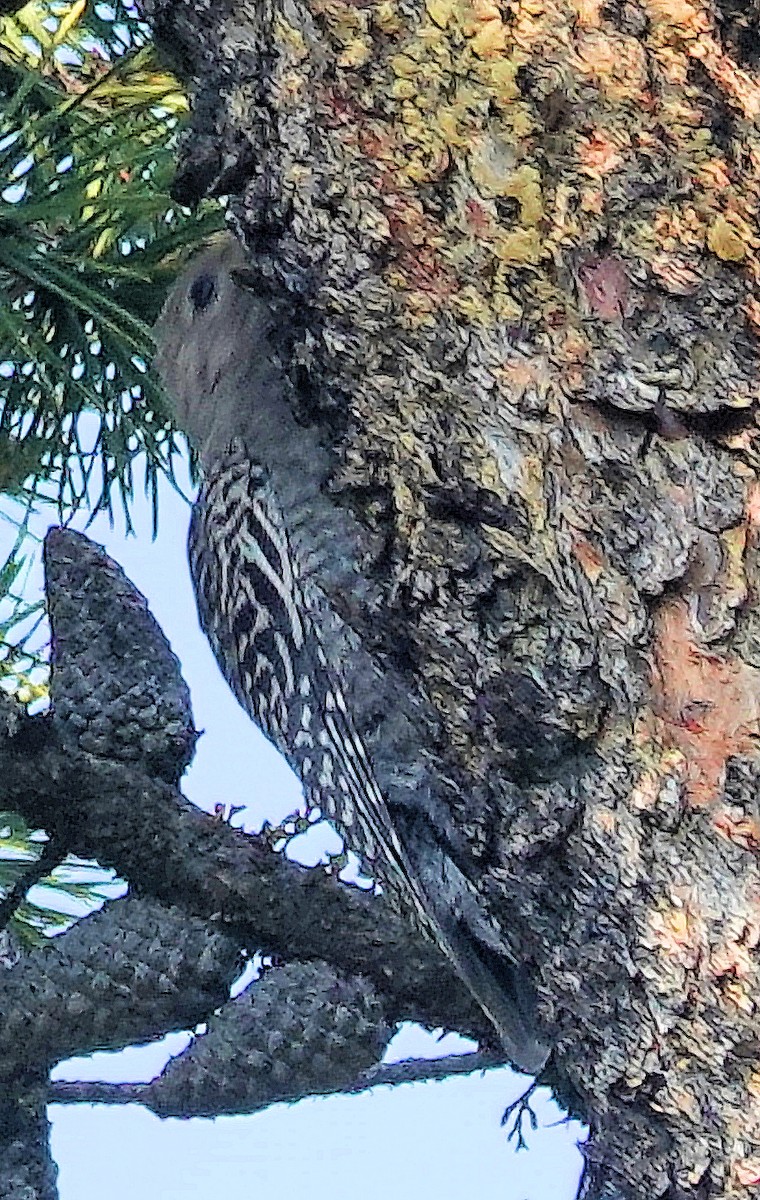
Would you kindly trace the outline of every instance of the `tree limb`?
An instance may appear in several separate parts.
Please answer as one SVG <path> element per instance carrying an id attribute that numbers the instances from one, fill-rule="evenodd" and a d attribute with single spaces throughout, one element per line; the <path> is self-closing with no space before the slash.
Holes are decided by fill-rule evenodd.
<path id="1" fill-rule="evenodd" d="M 115 868 L 135 891 L 205 919 L 217 915 L 246 947 L 286 959 L 323 959 L 345 973 L 368 975 L 385 998 L 390 1020 L 413 1019 L 433 1027 L 442 1025 L 475 1036 L 488 1034 L 466 994 L 432 947 L 425 946 L 406 924 L 387 911 L 382 899 L 341 883 L 318 868 L 303 868 L 270 851 L 266 840 L 216 821 L 187 802 L 176 788 L 129 768 L 48 747 L 31 758 L 24 752 L 16 753 L 12 741 L 0 739 L 0 769 L 3 773 L 6 806 L 22 814 L 31 825 L 44 828 L 67 813 L 66 850 Z"/>
<path id="2" fill-rule="evenodd" d="M 356 1094 L 382 1086 L 396 1087 L 404 1084 L 439 1081 L 452 1077 L 501 1068 L 506 1064 L 497 1056 L 480 1052 L 448 1056 L 438 1059 L 416 1059 L 388 1064 L 378 1064 L 359 1074 L 353 1081 L 337 1086 L 330 1080 L 324 1088 L 314 1089 L 313 1094 Z M 246 1102 L 241 1108 L 225 1107 L 218 1109 L 204 1102 L 198 1110 L 192 1104 L 189 1110 L 180 1104 L 173 1110 L 162 1100 L 161 1076 L 147 1084 L 92 1082 L 51 1082 L 48 1089 L 48 1102 L 64 1104 L 92 1103 L 111 1104 L 140 1104 L 163 1117 L 247 1113 L 253 1110 Z M 306 1094 L 294 1085 L 293 1090 L 267 1099 L 265 1103 L 281 1100 L 295 1100 Z"/>
<path id="3" fill-rule="evenodd" d="M 81 536 L 57 530 L 46 541 L 47 580 L 53 638 L 52 711 L 31 720 L 7 698 L 0 700 L 0 768 L 4 781 L 4 803 L 23 814 L 29 823 L 55 831 L 51 847 L 112 865 L 128 879 L 135 894 L 80 922 L 43 949 L 3 956 L 7 968 L 0 980 L 2 1073 L 11 1104 L 25 1105 L 30 1062 L 38 1074 L 63 1057 L 126 1044 L 208 1020 L 208 1029 L 139 1096 L 162 1113 L 247 1112 L 275 1101 L 399 1081 L 404 1073 L 376 1068 L 394 1021 L 406 1016 L 478 1033 L 478 1014 L 436 953 L 373 897 L 274 855 L 265 839 L 246 835 L 195 810 L 182 797 L 175 785 L 195 742 L 189 700 L 177 663 L 141 597 L 105 553 Z M 240 998 L 227 1000 L 242 944 L 299 960 L 264 973 Z M 0 1187 L 13 1187 L 12 1155 L 0 1175 Z M 22 897 L 20 888 L 7 898 L 8 912 Z M 46 1196 L 44 1178 L 34 1194 Z"/>

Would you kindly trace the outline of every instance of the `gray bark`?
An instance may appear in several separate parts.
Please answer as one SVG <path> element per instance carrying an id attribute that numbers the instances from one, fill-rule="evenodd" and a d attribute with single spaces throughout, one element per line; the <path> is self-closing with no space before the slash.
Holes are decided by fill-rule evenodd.
<path id="1" fill-rule="evenodd" d="M 57 1170 L 49 1151 L 45 1080 L 36 1076 L 31 1063 L 30 1069 L 23 1083 L 19 1080 L 14 1092 L 4 1096 L 0 1104 L 0 1197 L 4 1200 L 54 1200 L 58 1195 L 56 1184 Z"/>
<path id="2" fill-rule="evenodd" d="M 258 293 L 289 318 L 293 413 L 302 426 L 317 428 L 333 464 L 326 488 L 363 528 L 372 605 L 345 590 L 328 564 L 317 583 L 366 651 L 434 707 L 441 737 L 423 750 L 451 787 L 451 816 L 477 872 L 483 911 L 495 916 L 536 991 L 538 1020 L 554 1047 L 552 1074 L 557 1090 L 593 1128 L 584 1194 L 589 1198 L 748 1196 L 760 1177 L 760 1131 L 756 1100 L 758 683 L 757 422 L 759 59 L 754 10 L 734 5 L 583 4 L 552 0 L 542 5 L 328 5 L 300 0 L 206 4 L 153 0 L 146 7 L 196 89 L 196 118 L 179 184 L 182 196 L 227 192 Z"/>

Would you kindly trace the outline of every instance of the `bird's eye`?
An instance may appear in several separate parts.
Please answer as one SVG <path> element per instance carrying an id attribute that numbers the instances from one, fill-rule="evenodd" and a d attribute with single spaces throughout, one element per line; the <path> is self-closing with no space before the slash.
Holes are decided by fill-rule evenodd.
<path id="1" fill-rule="evenodd" d="M 215 279 L 207 273 L 200 273 L 193 281 L 188 290 L 188 297 L 196 313 L 204 311 L 217 297 Z"/>

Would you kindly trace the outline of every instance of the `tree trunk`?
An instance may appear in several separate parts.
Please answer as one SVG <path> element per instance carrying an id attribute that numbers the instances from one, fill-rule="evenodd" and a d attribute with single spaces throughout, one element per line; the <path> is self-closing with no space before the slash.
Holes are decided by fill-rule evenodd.
<path id="1" fill-rule="evenodd" d="M 367 536 L 371 607 L 324 571 L 319 584 L 365 647 L 436 711 L 434 756 L 484 900 L 535 983 L 541 1026 L 554 1048 L 550 1074 L 559 1095 L 591 1124 L 586 1197 L 748 1197 L 760 1180 L 760 1079 L 756 1017 L 760 825 L 756 806 L 760 617 L 758 594 L 757 368 L 760 162 L 760 45 L 757 4 L 648 0 L 428 0 L 424 3 L 267 0 L 201 6 L 181 0 L 149 0 L 156 33 L 195 84 L 195 118 L 177 188 L 179 199 L 228 193 L 258 288 L 292 313 L 294 402 L 302 422 L 317 424 L 333 456 L 332 497 L 357 517 Z"/>

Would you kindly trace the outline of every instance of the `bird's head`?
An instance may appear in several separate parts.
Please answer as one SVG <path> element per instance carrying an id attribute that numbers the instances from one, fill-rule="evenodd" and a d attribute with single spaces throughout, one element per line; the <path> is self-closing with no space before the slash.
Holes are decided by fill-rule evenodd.
<path id="1" fill-rule="evenodd" d="M 153 361 L 165 388 L 174 419 L 206 466 L 223 453 L 232 438 L 246 436 L 266 419 L 267 407 L 282 405 L 283 371 L 273 340 L 278 321 L 271 307 L 250 287 L 250 274 L 240 245 L 230 234 L 225 234 L 190 262 L 175 282 L 154 329 L 158 349 Z"/>

